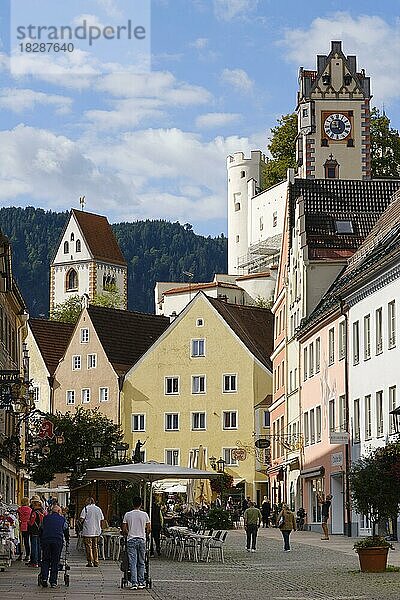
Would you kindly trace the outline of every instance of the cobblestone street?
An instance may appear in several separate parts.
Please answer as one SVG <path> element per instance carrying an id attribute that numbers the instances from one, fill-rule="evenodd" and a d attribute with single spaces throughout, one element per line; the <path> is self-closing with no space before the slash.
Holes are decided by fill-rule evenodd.
<path id="1" fill-rule="evenodd" d="M 84 554 L 75 551 L 76 540 L 72 539 L 71 578 L 69 589 L 64 586 L 61 572 L 58 590 L 38 588 L 37 583 L 37 571 L 17 562 L 0 575 L 0 598 L 6 600 L 29 600 L 41 597 L 75 600 L 106 600 L 131 598 L 133 594 L 142 600 L 200 600 L 214 598 L 221 600 L 244 600 L 257 597 L 274 600 L 400 600 L 400 574 L 396 572 L 380 574 L 359 574 L 358 558 L 352 549 L 353 541 L 342 537 L 333 538 L 328 542 L 322 542 L 319 535 L 306 532 L 292 533 L 292 552 L 283 553 L 279 531 L 272 529 L 260 530 L 257 553 L 249 555 L 244 548 L 244 530 L 229 532 L 226 545 L 225 564 L 213 561 L 208 564 L 170 561 L 163 558 L 151 561 L 153 587 L 151 591 L 124 591 L 118 588 L 121 574 L 118 563 L 102 560 L 99 570 L 85 568 Z M 396 551 L 390 552 L 388 565 L 400 566 L 399 544 L 396 544 Z"/>

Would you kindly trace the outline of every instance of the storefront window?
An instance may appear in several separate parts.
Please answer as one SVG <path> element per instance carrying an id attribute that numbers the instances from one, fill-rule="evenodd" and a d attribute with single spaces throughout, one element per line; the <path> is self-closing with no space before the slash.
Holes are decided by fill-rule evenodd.
<path id="1" fill-rule="evenodd" d="M 313 523 L 321 523 L 321 506 L 318 502 L 318 494 L 321 493 L 322 487 L 322 478 L 314 479 L 309 481 L 309 489 L 310 509 L 309 514 L 311 517 Z"/>

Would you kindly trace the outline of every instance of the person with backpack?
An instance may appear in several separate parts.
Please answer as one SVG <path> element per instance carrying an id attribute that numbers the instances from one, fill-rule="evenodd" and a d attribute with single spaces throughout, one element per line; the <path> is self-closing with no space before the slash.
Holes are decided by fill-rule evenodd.
<path id="1" fill-rule="evenodd" d="M 28 524 L 28 528 L 30 539 L 31 552 L 29 566 L 34 567 L 39 567 L 41 560 L 40 531 L 45 513 L 39 496 L 33 496 L 31 499 L 31 512 Z"/>
<path id="2" fill-rule="evenodd" d="M 43 519 L 40 534 L 42 553 L 42 561 L 40 577 L 40 582 L 43 587 L 48 587 L 48 578 L 50 573 L 49 581 L 51 588 L 58 588 L 57 580 L 60 560 L 63 544 L 63 539 L 69 542 L 69 529 L 68 524 L 65 518 L 62 514 L 62 510 L 59 505 L 53 504 L 48 514 Z"/>

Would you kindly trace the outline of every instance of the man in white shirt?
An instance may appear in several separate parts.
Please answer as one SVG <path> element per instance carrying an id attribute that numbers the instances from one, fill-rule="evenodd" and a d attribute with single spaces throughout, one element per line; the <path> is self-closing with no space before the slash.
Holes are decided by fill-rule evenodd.
<path id="1" fill-rule="evenodd" d="M 148 514 L 140 509 L 142 502 L 140 497 L 134 497 L 132 501 L 133 509 L 125 514 L 123 519 L 122 530 L 127 537 L 127 550 L 131 576 L 131 581 L 127 588 L 134 589 L 145 589 L 145 584 L 144 575 L 145 567 L 146 535 L 150 534 L 151 528 L 150 519 Z"/>
<path id="2" fill-rule="evenodd" d="M 86 499 L 86 505 L 80 514 L 80 518 L 83 524 L 82 529 L 82 535 L 84 542 L 87 560 L 87 567 L 99 567 L 98 556 L 98 538 L 101 534 L 104 517 L 102 510 L 95 504 L 95 500 L 91 497 Z"/>

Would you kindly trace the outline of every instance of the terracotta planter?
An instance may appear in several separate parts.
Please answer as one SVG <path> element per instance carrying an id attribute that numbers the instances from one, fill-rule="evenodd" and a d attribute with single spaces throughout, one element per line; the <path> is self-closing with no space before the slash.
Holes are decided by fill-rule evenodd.
<path id="1" fill-rule="evenodd" d="M 361 572 L 384 572 L 386 568 L 388 551 L 390 549 L 387 547 L 370 547 L 368 548 L 357 548 L 356 551 L 359 555 L 359 559 Z"/>

